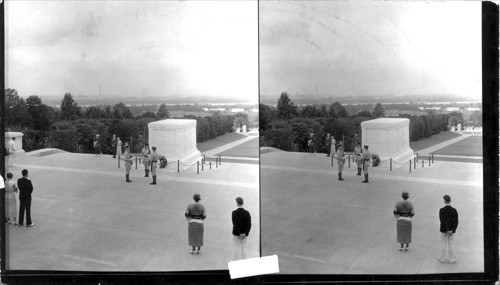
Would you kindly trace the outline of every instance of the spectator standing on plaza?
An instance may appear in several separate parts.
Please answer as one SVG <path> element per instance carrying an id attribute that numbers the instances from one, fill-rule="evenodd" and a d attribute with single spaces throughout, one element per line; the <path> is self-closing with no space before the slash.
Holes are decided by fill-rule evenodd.
<path id="1" fill-rule="evenodd" d="M 439 210 L 440 227 L 441 239 L 442 245 L 440 258 L 437 259 L 443 263 L 447 261 L 452 264 L 456 262 L 456 258 L 454 254 L 454 237 L 456 230 L 458 226 L 458 214 L 457 210 L 450 205 L 451 201 L 451 197 L 448 195 L 443 195 L 445 206 Z"/>
<path id="2" fill-rule="evenodd" d="M 333 156 L 335 154 L 336 150 L 336 142 L 332 134 L 331 138 L 330 149 L 330 154 Z"/>
<path id="3" fill-rule="evenodd" d="M 119 136 L 118 138 L 117 136 L 116 150 L 116 154 L 119 158 L 122 154 L 122 143 Z"/>
<path id="4" fill-rule="evenodd" d="M 24 221 L 24 214 L 26 211 L 26 219 L 27 227 L 35 226 L 31 219 L 31 195 L 33 191 L 33 186 L 31 180 L 28 179 L 28 170 L 23 168 L 22 173 L 22 178 L 18 179 L 17 184 L 19 191 L 20 208 L 19 211 L 19 226 L 22 226 Z"/>
<path id="5" fill-rule="evenodd" d="M 314 137 L 314 133 L 310 133 L 310 134 L 308 142 L 308 147 L 310 154 L 315 153 Z"/>
<path id="6" fill-rule="evenodd" d="M 149 172 L 150 154 L 151 152 L 149 148 L 149 144 L 147 143 L 146 142 L 141 152 L 142 156 L 142 161 L 144 166 L 145 172 L 145 176 L 143 177 L 149 177 Z"/>
<path id="7" fill-rule="evenodd" d="M 361 145 L 360 147 L 360 142 L 357 142 L 357 144 L 354 150 L 355 157 L 355 161 L 357 166 L 357 170 L 358 170 L 357 176 L 361 176 L 362 164 L 361 158 L 362 152 Z"/>
<path id="8" fill-rule="evenodd" d="M 233 229 L 232 231 L 234 247 L 234 259 L 232 260 L 246 259 L 247 255 L 247 249 L 246 251 L 248 237 L 251 226 L 251 216 L 249 212 L 243 208 L 244 200 L 240 197 L 236 197 L 236 203 L 238 208 L 232 212 L 232 219 Z"/>
<path id="9" fill-rule="evenodd" d="M 112 157 L 112 158 L 116 158 L 116 153 L 117 143 L 117 139 L 115 134 L 114 133 L 111 141 L 111 152 L 113 156 Z"/>
<path id="10" fill-rule="evenodd" d="M 122 159 L 124 162 L 126 170 L 126 182 L 132 182 L 129 178 L 129 176 L 132 164 L 132 154 L 130 153 L 129 146 L 125 146 L 125 150 L 123 154 L 120 159 Z"/>
<path id="11" fill-rule="evenodd" d="M 7 179 L 5 183 L 6 203 L 6 216 L 9 224 L 14 223 L 12 224 L 17 225 L 17 211 L 18 211 L 16 198 L 15 193 L 19 192 L 15 183 L 12 179 L 13 178 L 13 174 L 11 173 L 7 173 Z"/>
<path id="12" fill-rule="evenodd" d="M 368 170 L 370 166 L 371 154 L 368 150 L 368 145 L 364 145 L 364 150 L 361 157 L 363 165 L 363 169 L 365 180 L 361 182 L 364 183 L 369 183 L 369 175 Z"/>
<path id="13" fill-rule="evenodd" d="M 338 180 L 343 181 L 342 174 L 345 161 L 345 156 L 343 143 L 341 140 L 338 145 L 336 156 L 338 167 Z"/>
<path id="14" fill-rule="evenodd" d="M 325 140 L 325 148 L 326 156 L 329 157 L 331 153 L 331 142 L 332 142 L 331 138 L 330 133 L 327 133 Z"/>
<path id="15" fill-rule="evenodd" d="M 153 182 L 149 184 L 151 185 L 156 185 L 156 171 L 158 167 L 159 157 L 159 156 L 156 152 L 156 148 L 154 145 L 152 148 L 153 152 L 150 157 L 151 167 L 151 172 L 153 180 Z"/>
<path id="16" fill-rule="evenodd" d="M 7 164 L 9 167 L 12 166 L 12 160 L 15 156 L 15 137 L 11 137 L 13 138 L 8 142 L 8 155 L 7 160 L 8 160 Z"/>
<path id="17" fill-rule="evenodd" d="M 195 202 L 188 205 L 185 213 L 185 216 L 188 222 L 188 245 L 192 247 L 191 254 L 194 254 L 196 250 L 196 254 L 199 254 L 203 243 L 204 226 L 203 224 L 206 217 L 205 209 L 203 205 L 199 202 L 201 198 L 200 194 L 196 194 L 192 195 Z"/>
<path id="18" fill-rule="evenodd" d="M 102 154 L 101 149 L 101 145 L 99 133 L 98 135 L 97 133 L 93 143 L 94 148 L 94 152 L 97 156 L 97 154 Z"/>
<path id="19" fill-rule="evenodd" d="M 397 221 L 397 241 L 400 245 L 399 251 L 407 251 L 410 243 L 411 243 L 412 225 L 412 219 L 414 215 L 414 208 L 412 203 L 406 200 L 409 198 L 409 193 L 405 191 L 402 194 L 403 201 L 400 201 L 396 203 L 393 213 Z"/>

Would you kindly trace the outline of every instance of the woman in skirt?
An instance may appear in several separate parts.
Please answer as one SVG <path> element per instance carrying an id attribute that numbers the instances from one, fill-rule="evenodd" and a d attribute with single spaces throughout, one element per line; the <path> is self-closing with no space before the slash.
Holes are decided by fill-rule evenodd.
<path id="1" fill-rule="evenodd" d="M 407 251 L 410 243 L 411 243 L 412 223 L 412 219 L 414 215 L 414 209 L 412 203 L 406 200 L 409 198 L 409 193 L 405 191 L 402 194 L 403 201 L 398 201 L 393 212 L 395 217 L 397 220 L 397 241 L 400 245 L 399 251 Z"/>
<path id="2" fill-rule="evenodd" d="M 204 227 L 203 223 L 206 217 L 205 213 L 205 209 L 203 205 L 199 202 L 201 198 L 200 194 L 194 194 L 193 198 L 195 202 L 188 205 L 187 210 L 186 208 L 185 216 L 188 222 L 188 244 L 192 247 L 191 254 L 199 254 L 202 246 L 203 246 L 203 239 Z M 196 251 L 196 247 L 198 248 Z"/>
<path id="3" fill-rule="evenodd" d="M 17 225 L 17 201 L 15 193 L 19 192 L 15 183 L 12 179 L 13 178 L 13 174 L 11 173 L 7 173 L 7 181 L 5 182 L 6 204 L 6 218 L 8 219 L 8 223 L 11 224 Z"/>

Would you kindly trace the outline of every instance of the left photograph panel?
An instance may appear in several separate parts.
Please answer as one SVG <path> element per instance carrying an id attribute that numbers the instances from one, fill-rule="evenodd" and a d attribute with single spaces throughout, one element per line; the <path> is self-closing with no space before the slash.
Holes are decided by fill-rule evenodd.
<path id="1" fill-rule="evenodd" d="M 6 270 L 67 271 L 181 271 L 226 270 L 230 261 L 260 256 L 258 104 L 258 1 L 6 1 L 5 6 L 5 147 L 8 154 L 5 160 L 5 214 Z"/>

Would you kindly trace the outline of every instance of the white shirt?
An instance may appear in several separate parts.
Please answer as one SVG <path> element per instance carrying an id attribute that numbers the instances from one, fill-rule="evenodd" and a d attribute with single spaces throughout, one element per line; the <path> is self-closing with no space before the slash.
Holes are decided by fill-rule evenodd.
<path id="1" fill-rule="evenodd" d="M 12 140 L 11 139 L 8 143 L 9 149 L 9 154 L 11 154 L 15 152 L 15 142 Z"/>
<path id="2" fill-rule="evenodd" d="M 2 176 L 0 174 L 0 189 L 3 188 L 5 188 L 4 180 Z"/>

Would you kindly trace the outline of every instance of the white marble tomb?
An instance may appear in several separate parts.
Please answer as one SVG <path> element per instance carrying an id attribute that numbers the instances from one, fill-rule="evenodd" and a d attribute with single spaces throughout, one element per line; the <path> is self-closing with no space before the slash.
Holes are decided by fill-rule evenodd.
<path id="1" fill-rule="evenodd" d="M 149 137 L 148 141 L 150 147 L 155 146 L 158 154 L 165 155 L 169 163 L 175 161 L 180 160 L 184 166 L 193 164 L 201 158 L 201 154 L 196 145 L 196 120 L 190 119 L 167 119 L 159 121 L 148 123 Z"/>
<path id="2" fill-rule="evenodd" d="M 370 153 L 378 155 L 382 161 L 392 158 L 396 162 L 402 164 L 413 158 L 414 154 L 413 150 L 409 147 L 409 119 L 403 118 L 381 118 L 372 120 L 361 122 L 362 134 L 362 146 L 368 145 Z"/>
<path id="3" fill-rule="evenodd" d="M 17 156 L 21 156 L 25 155 L 25 151 L 23 150 L 23 146 L 22 141 L 24 134 L 20 132 L 5 132 L 5 146 L 8 150 L 8 142 L 13 138 L 15 138 L 15 155 Z"/>

